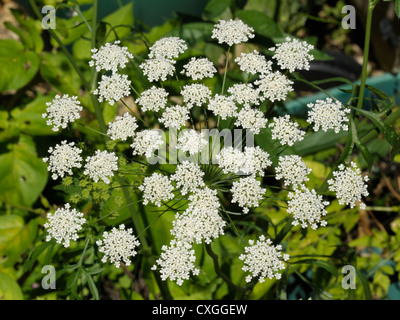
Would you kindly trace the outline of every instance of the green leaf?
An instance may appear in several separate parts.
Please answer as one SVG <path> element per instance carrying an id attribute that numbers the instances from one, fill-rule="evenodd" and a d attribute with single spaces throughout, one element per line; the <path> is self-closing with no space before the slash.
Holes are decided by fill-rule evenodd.
<path id="1" fill-rule="evenodd" d="M 284 227 L 282 228 L 273 241 L 273 242 L 275 245 L 280 244 L 285 237 L 291 230 L 294 226 L 292 223 L 293 222 L 293 218 L 287 218 L 283 220 L 286 221 L 287 221 Z"/>
<path id="2" fill-rule="evenodd" d="M 16 281 L 14 280 L 6 274 L 0 272 L 0 300 L 21 300 L 23 299 L 23 295 L 21 289 Z"/>
<path id="3" fill-rule="evenodd" d="M 326 270 L 330 273 L 336 278 L 339 276 L 338 270 L 331 262 L 323 260 L 317 259 L 302 259 L 304 260 L 294 261 L 296 262 L 291 262 L 291 264 L 310 264 L 314 266 L 322 268 Z"/>
<path id="4" fill-rule="evenodd" d="M 124 25 L 133 26 L 134 24 L 133 6 L 133 2 L 131 2 L 120 8 L 103 19 L 102 21 L 111 25 L 111 26 Z M 120 39 L 130 34 L 131 30 L 125 27 L 117 28 L 114 29 L 117 35 Z M 109 38 L 108 36 L 107 41 L 112 41 L 116 39 L 114 32 L 111 32 Z M 107 30 L 108 31 L 111 29 L 108 25 Z"/>
<path id="5" fill-rule="evenodd" d="M 43 242 L 39 245 L 33 248 L 29 254 L 23 265 L 23 272 L 25 272 L 32 269 L 32 268 L 39 257 L 46 249 L 47 248 L 49 247 L 50 243 L 45 241 L 46 242 Z"/>
<path id="6" fill-rule="evenodd" d="M 172 30 L 165 35 L 168 36 L 176 36 L 181 38 L 185 40 L 189 45 L 194 44 L 198 42 L 205 41 L 210 41 L 214 24 L 210 23 L 198 22 L 193 23 L 188 23 L 178 27 Z"/>
<path id="7" fill-rule="evenodd" d="M 27 136 L 21 134 L 20 141 L 16 144 L 12 144 L 8 146 L 9 152 L 0 155 L 0 179 L 2 182 L 0 185 L 0 200 L 11 205 L 30 207 L 36 200 L 46 185 L 48 176 L 46 164 L 36 155 L 33 141 Z"/>
<path id="8" fill-rule="evenodd" d="M 383 135 L 387 141 L 391 144 L 393 148 L 392 153 L 392 161 L 394 157 L 397 154 L 400 147 L 400 138 L 396 131 L 381 119 L 379 114 L 353 107 L 351 108 L 357 111 L 366 117 L 374 123 L 374 124 Z"/>
<path id="9" fill-rule="evenodd" d="M 399 20 L 400 18 L 400 0 L 395 0 L 395 11 L 398 18 Z"/>
<path id="10" fill-rule="evenodd" d="M 15 108 L 11 113 L 11 114 L 15 121 L 18 129 L 22 132 L 31 135 L 52 135 L 56 134 L 51 127 L 46 124 L 46 119 L 42 118 L 42 114 L 46 112 L 46 102 L 50 102 L 53 98 L 53 96 L 39 96 L 31 102 L 25 105 L 23 109 Z"/>
<path id="11" fill-rule="evenodd" d="M 204 19 L 212 20 L 218 17 L 228 8 L 229 8 L 232 3 L 232 0 L 209 0 L 204 10 L 203 15 Z"/>
<path id="12" fill-rule="evenodd" d="M 0 83 L 0 92 L 20 89 L 31 81 L 37 73 L 39 66 L 39 57 L 34 51 L 26 51 L 21 42 L 11 39 L 6 39 L 4 40 L 0 40 L 0 68 L 1 72 Z"/>
<path id="13" fill-rule="evenodd" d="M 358 280 L 359 278 L 361 282 L 363 287 L 365 299 L 368 300 L 372 300 L 372 298 L 371 291 L 369 283 L 367 279 L 361 272 L 358 268 L 355 268 L 356 273 Z"/>
<path id="14" fill-rule="evenodd" d="M 95 284 L 93 279 L 89 273 L 84 269 L 82 269 L 83 275 L 86 279 L 88 282 L 89 288 L 92 295 L 95 300 L 100 300 L 100 298 L 98 290 Z"/>
<path id="15" fill-rule="evenodd" d="M 312 288 L 315 293 L 319 295 L 321 299 L 328 300 L 332 300 L 333 298 L 332 294 L 318 287 L 313 283 L 311 282 L 298 271 L 295 269 L 293 269 L 295 273 L 299 276 L 300 279 L 304 282 L 311 288 Z"/>
<path id="16" fill-rule="evenodd" d="M 80 79 L 78 75 L 71 65 L 63 52 L 57 52 L 57 54 L 53 54 L 48 52 L 44 52 L 43 55 L 42 62 L 40 66 L 40 72 L 43 77 L 46 81 L 48 83 L 59 91 L 65 94 L 73 95 L 77 95 L 82 84 Z"/>
<path id="17" fill-rule="evenodd" d="M 254 29 L 255 33 L 270 39 L 275 38 L 279 38 L 284 37 L 280 30 L 278 26 L 274 21 L 274 20 L 269 17 L 263 13 L 258 11 L 248 10 L 239 10 L 235 12 L 235 15 L 245 23 Z"/>
<path id="18" fill-rule="evenodd" d="M 30 247 L 34 240 L 36 236 L 38 228 L 38 224 L 36 219 L 31 220 L 28 224 L 24 224 L 23 218 L 15 215 L 7 215 L 5 216 L 0 216 L 0 237 L 4 239 L 6 236 L 6 240 L 0 244 L 0 256 L 6 256 L 7 258 L 4 264 L 4 267 L 9 267 L 13 265 L 19 259 L 20 255 L 26 251 Z"/>

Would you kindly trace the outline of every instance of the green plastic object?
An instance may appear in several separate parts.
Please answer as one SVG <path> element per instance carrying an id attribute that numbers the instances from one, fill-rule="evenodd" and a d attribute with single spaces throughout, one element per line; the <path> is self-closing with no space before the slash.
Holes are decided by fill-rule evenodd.
<path id="1" fill-rule="evenodd" d="M 398 74 L 384 73 L 383 75 L 375 77 L 371 77 L 367 79 L 367 84 L 376 88 L 382 91 L 391 97 L 395 97 L 396 104 L 400 104 L 400 73 Z M 297 115 L 301 116 L 307 114 L 307 104 L 313 103 L 318 99 L 325 99 L 329 96 L 321 91 L 312 95 L 298 98 L 295 100 L 287 102 L 285 106 L 289 113 L 293 115 Z M 337 87 L 326 90 L 329 94 L 345 104 L 347 103 L 351 95 L 340 90 L 341 89 L 351 89 L 351 86 L 347 85 Z M 371 109 L 371 104 L 369 101 L 365 101 L 364 105 L 364 109 L 368 110 Z M 371 92 L 367 89 L 365 93 L 365 98 L 371 98 Z"/>

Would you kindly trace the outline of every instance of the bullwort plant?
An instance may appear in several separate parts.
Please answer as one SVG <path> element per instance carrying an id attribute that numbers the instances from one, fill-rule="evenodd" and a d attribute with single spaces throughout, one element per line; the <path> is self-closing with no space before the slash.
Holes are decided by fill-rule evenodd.
<path id="1" fill-rule="evenodd" d="M 243 19 L 235 18 L 216 21 L 207 41 L 223 49 L 223 62 L 217 65 L 214 58 L 196 55 L 187 37 L 170 34 L 151 42 L 146 38 L 146 53 L 138 56 L 134 43 L 120 39 L 109 41 L 96 38 L 98 23 L 94 17 L 91 24 L 91 48 L 87 65 L 88 73 L 82 74 L 84 90 L 71 97 L 62 93 L 49 103 L 43 116 L 54 131 L 82 130 L 92 137 L 87 142 L 77 134 L 48 149 L 48 156 L 43 159 L 52 177 L 70 197 L 69 203 L 49 211 L 44 226 L 47 241 L 52 241 L 79 252 L 81 258 L 76 266 L 65 270 L 81 273 L 85 280 L 73 282 L 74 287 L 87 283 L 94 298 L 100 299 L 102 272 L 115 268 L 135 280 L 135 285 L 153 288 L 150 298 L 173 299 L 172 291 L 189 292 L 190 283 L 212 288 L 234 298 L 250 298 L 254 288 L 274 288 L 280 292 L 284 289 L 290 272 L 298 273 L 296 266 L 304 264 L 317 265 L 331 272 L 334 267 L 331 262 L 312 255 L 307 249 L 303 260 L 296 242 L 299 234 L 306 238 L 314 233 L 322 237 L 330 237 L 327 229 L 338 213 L 346 215 L 349 209 L 364 210 L 369 201 L 368 171 L 362 169 L 355 156 L 359 149 L 368 165 L 372 165 L 371 157 L 357 135 L 357 125 L 361 118 L 370 119 L 381 130 L 389 130 L 384 126 L 380 126 L 382 113 L 364 110 L 362 105 L 366 74 L 347 105 L 330 96 L 305 105 L 305 117 L 294 117 L 282 108 L 283 103 L 295 94 L 295 82 L 309 83 L 299 72 L 309 70 L 316 50 L 308 41 L 287 36 L 277 40 L 274 46 L 256 47 L 252 42 L 258 31 Z M 321 160 L 325 165 L 323 170 L 297 150 L 312 137 L 326 133 L 347 138 L 340 155 Z M 229 274 L 230 263 L 238 267 L 242 274 Z M 115 116 L 106 122 L 104 117 L 112 111 Z M 93 109 L 84 110 L 89 100 Z M 51 30 L 51 34 L 57 41 L 58 35 Z M 93 75 L 90 81 L 85 80 L 88 74 Z"/>

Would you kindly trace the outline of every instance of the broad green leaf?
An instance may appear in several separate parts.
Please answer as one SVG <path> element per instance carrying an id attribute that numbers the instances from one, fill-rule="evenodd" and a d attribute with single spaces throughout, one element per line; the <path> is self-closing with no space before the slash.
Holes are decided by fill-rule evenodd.
<path id="1" fill-rule="evenodd" d="M 400 18 L 400 0 L 395 0 L 395 11 L 398 18 L 399 20 Z"/>
<path id="2" fill-rule="evenodd" d="M 6 246 L 8 242 L 9 242 L 17 236 L 24 225 L 24 221 L 22 217 L 15 215 L 2 215 L 4 216 L 0 216 L 0 250 L 3 250 Z"/>
<path id="3" fill-rule="evenodd" d="M 40 61 L 38 55 L 32 51 L 26 51 L 23 45 L 18 41 L 10 39 L 3 40 L 0 40 L 0 68 L 1 72 L 0 83 L 0 92 L 20 89 L 31 81 L 38 71 Z"/>
<path id="4" fill-rule="evenodd" d="M 52 100 L 54 96 L 39 96 L 31 102 L 25 105 L 23 109 L 15 108 L 11 113 L 13 119 L 16 123 L 18 130 L 24 133 L 31 135 L 54 135 L 55 133 L 52 129 L 52 127 L 46 124 L 46 119 L 42 118 L 42 114 L 46 112 L 46 103 Z"/>
<path id="5" fill-rule="evenodd" d="M 16 281 L 9 276 L 3 273 L 0 273 L 0 300 L 23 300 L 23 295 L 21 289 Z"/>
<path id="6" fill-rule="evenodd" d="M 53 54 L 48 52 L 44 52 L 42 62 L 40 68 L 40 72 L 44 79 L 52 86 L 64 94 L 77 95 L 79 91 L 81 85 L 81 81 L 78 75 L 71 65 L 63 52 L 57 52 L 57 54 Z"/>
<path id="7" fill-rule="evenodd" d="M 278 26 L 274 21 L 274 20 L 269 17 L 261 12 L 250 10 L 239 10 L 235 12 L 235 15 L 245 23 L 254 29 L 255 33 L 270 39 L 275 38 L 279 38 L 284 37 Z"/>
<path id="8" fill-rule="evenodd" d="M 193 23 L 188 23 L 178 27 L 167 33 L 166 36 L 177 36 L 183 39 L 190 45 L 192 45 L 198 42 L 205 41 L 210 41 L 211 39 L 212 31 L 215 25 L 211 23 L 199 22 Z"/>
<path id="9" fill-rule="evenodd" d="M 228 8 L 229 8 L 232 3 L 232 0 L 209 0 L 204 10 L 203 15 L 204 19 L 212 20 L 218 17 Z"/>
<path id="10" fill-rule="evenodd" d="M 130 2 L 116 11 L 105 17 L 102 21 L 109 24 L 114 27 L 119 25 L 134 26 L 133 3 L 134 2 Z M 118 35 L 118 38 L 122 38 L 130 34 L 131 30 L 125 27 L 121 27 L 119 28 L 114 28 L 115 33 Z M 110 32 L 110 36 L 107 39 L 107 41 L 112 41 L 116 39 L 114 32 Z M 107 27 L 107 33 L 111 29 L 108 25 Z"/>
<path id="11" fill-rule="evenodd" d="M 39 54 L 43 51 L 44 43 L 41 33 L 43 29 L 42 25 L 40 21 L 28 18 L 23 16 L 21 11 L 17 10 L 12 10 L 12 14 L 19 23 L 20 27 L 15 29 L 24 31 L 21 33 L 25 34 L 25 31 L 28 35 L 28 38 L 20 39 L 24 41 L 26 46 L 30 49 L 34 51 Z"/>
<path id="12" fill-rule="evenodd" d="M 34 144 L 25 136 L 21 136 L 19 143 L 8 145 L 9 152 L 0 155 L 0 179 L 2 182 L 0 185 L 0 200 L 6 203 L 13 205 L 30 207 L 36 201 L 46 184 L 48 175 L 46 164 L 34 153 Z"/>
<path id="13" fill-rule="evenodd" d="M 31 245 L 35 238 L 37 233 L 38 225 L 35 219 L 31 220 L 28 224 L 24 224 L 24 223 L 21 217 L 14 215 L 6 215 L 4 216 L 0 216 L 0 239 L 3 239 L 0 244 L 0 256 L 5 256 L 6 258 L 4 265 L 6 267 L 12 266 L 19 258 L 21 254 L 25 252 Z"/>
<path id="14" fill-rule="evenodd" d="M 349 134 L 344 131 L 338 133 L 334 133 L 332 130 L 327 132 L 321 130 L 311 134 L 306 135 L 304 139 L 296 143 L 293 147 L 298 155 L 303 156 L 316 153 L 320 151 L 328 149 L 335 146 L 342 141 L 344 137 L 345 137 Z"/>
<path id="15" fill-rule="evenodd" d="M 287 221 L 283 228 L 281 229 L 273 241 L 274 244 L 276 245 L 281 243 L 286 236 L 292 229 L 295 226 L 291 223 L 293 222 L 293 218 L 286 218 L 285 221 Z"/>

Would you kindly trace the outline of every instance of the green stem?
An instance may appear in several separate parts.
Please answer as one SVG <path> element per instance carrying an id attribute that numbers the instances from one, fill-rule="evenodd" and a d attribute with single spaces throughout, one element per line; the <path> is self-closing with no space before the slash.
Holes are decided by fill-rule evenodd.
<path id="1" fill-rule="evenodd" d="M 231 48 L 232 47 L 229 47 L 227 52 L 226 55 L 226 60 L 224 73 L 222 87 L 221 91 L 221 95 L 223 95 L 225 86 L 227 72 L 228 68 L 229 60 L 229 56 Z"/>
<path id="2" fill-rule="evenodd" d="M 214 253 L 210 244 L 205 243 L 206 252 L 207 252 L 209 256 L 213 259 L 214 269 L 218 276 L 220 276 L 228 285 L 230 287 L 234 290 L 240 292 L 245 293 L 245 294 L 249 293 L 249 289 L 240 287 L 231 282 L 231 280 L 221 271 L 218 260 L 218 255 Z"/>
<path id="3" fill-rule="evenodd" d="M 148 228 L 143 227 L 139 217 L 138 213 L 133 206 L 128 206 L 131 216 L 132 221 L 136 231 L 143 250 L 146 254 L 150 265 L 155 265 L 155 260 L 152 254 L 154 251 L 147 240 L 146 235 L 150 238 L 152 238 Z M 166 284 L 160 277 L 158 273 L 154 272 L 155 278 L 161 293 L 164 299 L 171 299 L 171 295 L 168 288 Z M 123 187 L 122 189 L 124 197 L 127 203 L 133 203 L 132 199 L 130 195 L 130 191 L 128 187 Z M 119 177 L 121 183 L 123 186 L 126 182 L 125 180 L 124 182 L 122 177 Z M 138 205 L 142 207 L 142 205 L 139 201 Z M 145 235 L 145 230 L 147 231 Z M 153 241 L 150 242 L 153 243 Z"/>
<path id="4" fill-rule="evenodd" d="M 95 98 L 93 94 L 91 94 L 91 98 L 95 112 L 96 117 L 99 123 L 100 131 L 106 133 L 107 131 L 107 127 L 105 123 L 102 111 L 97 99 Z M 97 22 L 98 4 L 98 0 L 93 0 L 93 4 L 92 23 L 91 46 L 91 49 L 94 49 L 96 46 L 96 40 Z M 97 81 L 97 73 L 94 67 L 92 70 L 92 80 L 90 88 L 88 86 L 87 89 L 88 90 L 92 91 Z"/>
<path id="5" fill-rule="evenodd" d="M 86 90 L 86 91 L 91 92 L 91 86 L 76 63 L 75 59 L 69 52 L 61 40 L 57 35 L 52 29 L 48 29 L 48 31 L 53 38 L 57 43 L 62 51 L 63 51 L 67 59 L 71 65 L 77 73 L 82 83 Z M 105 133 L 107 130 L 104 120 L 102 112 L 99 104 L 96 98 L 90 93 L 92 103 L 94 107 L 96 117 L 98 120 L 101 132 Z M 34 0 L 29 0 L 29 1 L 34 12 L 38 19 L 42 20 L 42 16 Z M 95 0 L 93 5 L 94 7 L 96 3 L 96 11 L 93 12 L 93 19 L 97 24 L 95 16 L 97 15 L 97 0 Z M 96 29 L 92 27 L 92 43 L 95 42 L 95 37 Z"/>
<path id="6" fill-rule="evenodd" d="M 366 24 L 364 48 L 363 63 L 360 83 L 359 100 L 358 98 L 357 108 L 358 108 L 362 109 L 364 100 L 365 88 L 366 87 L 367 71 L 370 45 L 371 33 L 372 19 L 373 11 L 375 7 L 379 0 L 375 0 L 369 4 L 368 8 Z"/>

